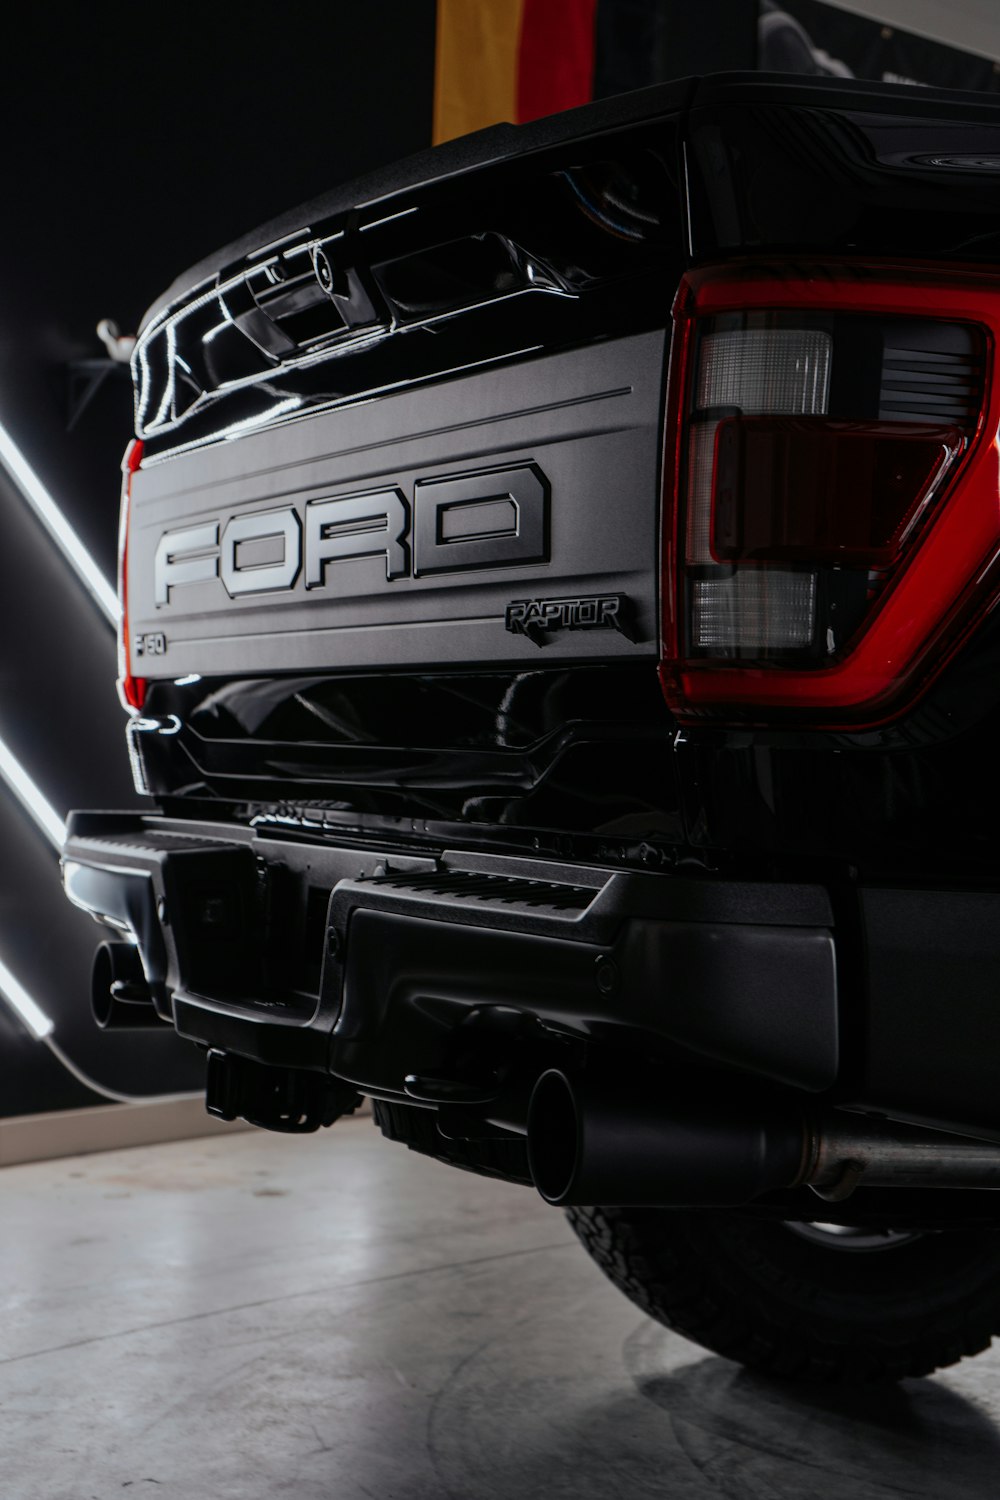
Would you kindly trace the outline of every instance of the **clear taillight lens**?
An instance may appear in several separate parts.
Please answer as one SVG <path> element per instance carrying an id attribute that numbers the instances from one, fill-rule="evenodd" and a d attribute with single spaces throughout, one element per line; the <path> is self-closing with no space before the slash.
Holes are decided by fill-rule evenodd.
<path id="1" fill-rule="evenodd" d="M 703 333 L 698 342 L 694 405 L 690 418 L 686 507 L 686 564 L 694 569 L 689 601 L 691 642 L 694 651 L 768 651 L 806 646 L 812 638 L 815 622 L 815 579 L 776 571 L 734 574 L 730 568 L 719 568 L 714 543 L 720 436 L 730 419 L 724 412 L 813 414 L 825 412 L 829 389 L 832 339 L 823 330 L 742 327 Z"/>
<path id="2" fill-rule="evenodd" d="M 663 680 L 677 717 L 758 718 L 760 709 L 845 723 L 879 716 L 912 675 L 942 625 L 938 587 L 919 594 L 909 578 L 927 549 L 940 550 L 939 584 L 961 572 L 965 588 L 990 560 L 987 532 L 1000 552 L 1000 507 L 996 488 L 983 494 L 973 535 L 955 519 L 955 497 L 984 462 L 983 427 L 987 369 L 1000 297 L 984 276 L 956 284 L 953 278 L 819 268 L 807 280 L 771 267 L 693 272 L 678 295 L 671 389 L 673 507 L 667 506 Z M 899 611 L 899 591 L 913 588 Z"/>
<path id="3" fill-rule="evenodd" d="M 758 653 L 808 648 L 814 638 L 816 617 L 816 572 L 806 571 L 799 573 L 779 569 L 761 570 L 754 569 L 709 579 L 693 578 L 690 588 L 691 630 L 693 649 L 731 655 L 736 652 Z"/>
<path id="4" fill-rule="evenodd" d="M 831 335 L 821 330 L 774 326 L 705 333 L 700 341 L 696 387 L 696 412 L 732 406 L 748 411 L 809 415 L 826 412 L 829 393 L 832 346 Z"/>

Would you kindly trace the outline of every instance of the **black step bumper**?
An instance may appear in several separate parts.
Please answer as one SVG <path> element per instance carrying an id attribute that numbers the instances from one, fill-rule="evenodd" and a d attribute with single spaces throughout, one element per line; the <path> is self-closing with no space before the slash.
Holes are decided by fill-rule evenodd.
<path id="1" fill-rule="evenodd" d="M 839 1071 L 837 973 L 830 903 L 822 887 L 649 874 L 446 851 L 423 859 L 249 828 L 121 813 L 73 813 L 62 863 L 69 899 L 139 945 L 156 1008 L 182 1035 L 211 1048 L 272 1065 L 332 1073 L 375 1095 L 403 1097 L 406 1077 L 443 1078 L 454 1059 L 454 1037 L 471 1016 L 516 1014 L 551 1037 L 640 1047 L 651 1055 L 689 1055 L 804 1090 L 824 1091 Z"/>

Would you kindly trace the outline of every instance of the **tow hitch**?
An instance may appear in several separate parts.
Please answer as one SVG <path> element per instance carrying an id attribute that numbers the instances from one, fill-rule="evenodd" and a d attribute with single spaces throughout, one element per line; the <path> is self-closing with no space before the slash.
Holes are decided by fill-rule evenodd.
<path id="1" fill-rule="evenodd" d="M 206 1107 L 209 1114 L 228 1122 L 240 1118 L 256 1126 L 283 1133 L 311 1133 L 356 1110 L 362 1101 L 361 1095 L 336 1079 L 317 1073 L 267 1065 L 213 1048 L 207 1055 Z"/>

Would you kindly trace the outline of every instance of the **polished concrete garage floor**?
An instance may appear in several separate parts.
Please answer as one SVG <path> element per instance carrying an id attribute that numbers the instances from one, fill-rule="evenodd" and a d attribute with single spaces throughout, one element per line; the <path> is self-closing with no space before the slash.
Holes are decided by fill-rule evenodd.
<path id="1" fill-rule="evenodd" d="M 140 1500 L 264 1500 L 471 1500 L 609 1497 L 871 1500 L 906 1495 L 945 1500 L 1000 1495 L 1000 1350 L 940 1377 L 886 1392 L 809 1392 L 755 1378 L 648 1322 L 604 1280 L 572 1239 L 560 1215 L 527 1191 L 459 1174 L 383 1142 L 369 1121 L 358 1120 L 301 1140 L 246 1133 L 9 1169 L 0 1176 L 0 1495 L 5 1500 Z"/>

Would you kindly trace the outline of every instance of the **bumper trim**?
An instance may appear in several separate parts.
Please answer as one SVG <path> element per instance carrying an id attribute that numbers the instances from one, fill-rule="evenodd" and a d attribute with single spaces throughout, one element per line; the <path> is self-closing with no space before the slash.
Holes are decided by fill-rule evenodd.
<path id="1" fill-rule="evenodd" d="M 548 1034 L 697 1058 L 805 1090 L 824 1091 L 836 1080 L 839 1057 L 836 959 L 829 899 L 822 887 L 700 879 L 442 850 L 435 860 L 288 838 L 254 829 L 130 814 L 72 814 L 63 862 L 67 889 L 77 904 L 135 936 L 161 1006 L 181 1034 L 204 1045 L 270 1064 L 331 1072 L 370 1093 L 404 1098 L 407 1075 L 449 1076 L 459 1029 L 477 1015 L 516 1012 Z"/>

